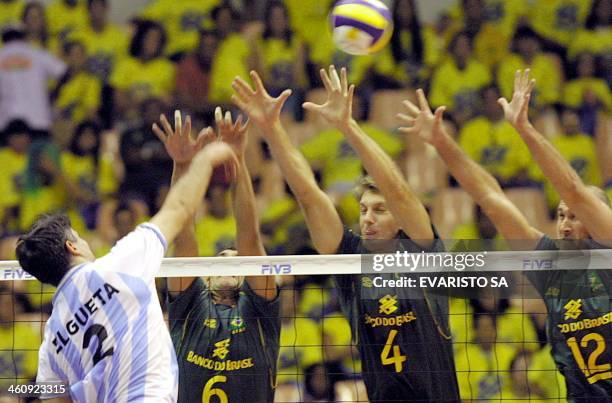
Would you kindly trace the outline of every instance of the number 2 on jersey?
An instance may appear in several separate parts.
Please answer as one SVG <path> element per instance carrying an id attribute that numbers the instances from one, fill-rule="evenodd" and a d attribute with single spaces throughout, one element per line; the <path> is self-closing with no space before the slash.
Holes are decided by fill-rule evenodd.
<path id="1" fill-rule="evenodd" d="M 571 350 L 575 360 L 579 367 L 582 371 L 590 384 L 592 384 L 600 380 L 612 378 L 612 367 L 610 363 L 601 364 L 597 364 L 597 360 L 601 354 L 605 351 L 606 347 L 605 340 L 601 334 L 595 333 L 589 333 L 582 338 L 579 346 L 576 337 L 572 337 L 567 340 L 567 344 Z M 587 364 L 579 347 L 585 348 L 589 345 L 592 340 L 596 343 L 595 350 L 589 354 Z"/>
<path id="2" fill-rule="evenodd" d="M 108 356 L 113 355 L 114 351 L 114 347 L 112 347 L 103 352 L 102 348 L 104 340 L 108 337 L 108 333 L 104 326 L 97 324 L 92 324 L 85 332 L 83 338 L 83 349 L 87 349 L 89 347 L 91 340 L 94 335 L 98 337 L 98 345 L 95 352 L 93 356 L 93 365 L 95 366 L 99 361 Z"/>
<path id="3" fill-rule="evenodd" d="M 401 372 L 403 367 L 403 362 L 407 360 L 406 356 L 401 354 L 400 347 L 397 345 L 393 345 L 394 340 L 398 332 L 398 331 L 394 329 L 389 332 L 388 338 L 383 349 L 381 353 L 381 361 L 383 365 L 388 365 L 395 364 L 395 372 Z M 392 349 L 393 354 L 391 357 L 390 355 Z"/>
<path id="4" fill-rule="evenodd" d="M 205 385 L 202 396 L 202 403 L 211 403 L 211 398 L 214 396 L 218 397 L 219 403 L 228 403 L 228 398 L 226 393 L 221 389 L 217 387 L 213 389 L 213 385 L 218 382 L 223 383 L 227 381 L 227 376 L 218 375 L 209 379 Z"/>

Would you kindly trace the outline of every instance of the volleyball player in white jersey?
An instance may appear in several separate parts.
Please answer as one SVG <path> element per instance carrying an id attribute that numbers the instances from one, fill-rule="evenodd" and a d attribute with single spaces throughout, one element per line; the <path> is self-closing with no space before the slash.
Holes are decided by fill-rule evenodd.
<path id="1" fill-rule="evenodd" d="M 174 350 L 157 297 L 154 280 L 168 244 L 173 241 L 188 219 L 192 217 L 206 190 L 214 167 L 226 163 L 236 167 L 236 158 L 228 145 L 217 142 L 205 147 L 197 154 L 187 172 L 170 191 L 160 211 L 147 223 L 141 225 L 117 243 L 108 255 L 96 260 L 88 244 L 71 227 L 68 218 L 62 215 L 45 216 L 38 220 L 29 232 L 20 238 L 16 251 L 21 267 L 41 281 L 58 287 L 53 299 L 53 311 L 46 325 L 44 339 L 40 349 L 37 382 L 65 382 L 72 400 L 80 402 L 173 402 L 177 400 L 178 372 Z M 176 124 L 181 127 L 179 114 Z M 190 126 L 189 117 L 186 126 Z"/>

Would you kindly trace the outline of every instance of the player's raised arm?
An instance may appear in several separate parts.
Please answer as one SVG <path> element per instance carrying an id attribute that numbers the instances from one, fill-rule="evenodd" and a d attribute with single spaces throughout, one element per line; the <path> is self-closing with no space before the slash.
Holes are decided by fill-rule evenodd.
<path id="1" fill-rule="evenodd" d="M 158 226 L 168 243 L 173 242 L 188 220 L 194 217 L 198 206 L 207 189 L 214 168 L 227 163 L 234 171 L 237 164 L 236 156 L 228 145 L 220 142 L 214 142 L 205 146 L 194 154 L 190 164 L 186 171 L 171 188 L 166 199 L 159 212 L 150 221 Z M 181 122 L 180 114 L 176 114 L 176 129 L 178 133 L 184 133 Z M 204 142 L 206 136 L 203 132 L 198 142 Z M 163 134 L 160 130 L 155 130 L 157 135 Z"/>
<path id="2" fill-rule="evenodd" d="M 394 161 L 387 155 L 377 143 L 361 130 L 358 124 L 352 117 L 352 102 L 355 89 L 354 85 L 349 86 L 346 69 L 342 67 L 340 77 L 334 66 L 330 66 L 328 74 L 323 68 L 320 72 L 327 94 L 327 99 L 324 104 L 318 105 L 308 102 L 304 104 L 304 108 L 320 114 L 330 123 L 343 133 L 352 147 L 360 157 L 364 167 L 372 178 L 387 202 L 389 209 L 403 231 L 416 241 L 432 241 L 434 237 L 429 216 L 425 208 L 419 199 L 411 190 Z"/>
<path id="3" fill-rule="evenodd" d="M 417 92 L 419 107 L 408 101 L 403 101 L 408 113 L 398 115 L 408 126 L 399 129 L 405 133 L 418 135 L 426 142 L 434 146 L 448 167 L 450 172 L 483 210 L 492 221 L 500 233 L 508 240 L 521 240 L 536 241 L 540 239 L 543 234 L 531 226 L 521 212 L 507 197 L 494 177 L 483 168 L 468 157 L 465 153 L 446 131 L 443 125 L 442 118 L 445 107 L 436 108 L 435 115 L 431 110 L 423 91 L 420 88 Z"/>
<path id="4" fill-rule="evenodd" d="M 319 253 L 335 253 L 342 239 L 343 233 L 343 226 L 339 216 L 331 200 L 318 186 L 309 164 L 293 144 L 282 126 L 280 119 L 280 114 L 283 104 L 292 92 L 286 89 L 279 97 L 274 98 L 269 95 L 256 72 L 251 72 L 251 77 L 255 84 L 255 89 L 238 76 L 232 84 L 235 93 L 232 97 L 233 102 L 247 114 L 252 122 L 259 127 L 270 148 L 272 154 L 298 201 L 304 213 L 307 225 L 315 247 Z"/>
<path id="5" fill-rule="evenodd" d="M 606 245 L 612 245 L 612 209 L 594 191 L 584 184 L 576 172 L 551 143 L 533 127 L 528 118 L 528 110 L 531 93 L 536 81 L 529 78 L 529 68 L 523 72 L 519 70 L 515 73 L 514 93 L 510 103 L 504 98 L 500 98 L 498 102 L 503 108 L 506 119 L 514 126 L 525 142 L 537 163 L 569 208 L 585 226 L 592 238 Z"/>
<path id="6" fill-rule="evenodd" d="M 187 115 L 184 126 L 182 125 L 180 111 L 175 111 L 175 126 L 173 130 L 165 115 L 161 114 L 160 121 L 161 127 L 156 124 L 153 125 L 153 131 L 163 143 L 167 152 L 173 161 L 173 169 L 171 185 L 175 186 L 178 181 L 188 170 L 192 160 L 205 144 L 212 142 L 215 138 L 215 133 L 210 127 L 204 129 L 198 134 L 197 139 L 193 138 L 191 132 L 191 118 Z M 177 236 L 174 243 L 176 257 L 198 257 L 198 246 L 195 231 L 194 217 L 189 217 L 190 222 L 185 225 Z M 195 278 L 191 277 L 186 278 L 172 277 L 168 279 L 169 293 L 174 294 L 184 291 L 191 285 Z"/>
<path id="7" fill-rule="evenodd" d="M 245 153 L 247 141 L 246 133 L 247 125 L 242 123 L 242 116 L 238 117 L 235 124 L 232 120 L 231 114 L 228 110 L 224 115 L 220 107 L 215 109 L 215 118 L 220 140 L 229 145 L 237 156 L 238 162 L 236 182 L 233 191 L 233 206 L 237 232 L 236 247 L 239 256 L 266 256 L 259 229 L 259 222 L 256 210 L 255 196 L 250 176 L 245 159 Z M 268 300 L 274 299 L 278 293 L 274 276 L 247 276 L 245 279 L 256 294 Z"/>

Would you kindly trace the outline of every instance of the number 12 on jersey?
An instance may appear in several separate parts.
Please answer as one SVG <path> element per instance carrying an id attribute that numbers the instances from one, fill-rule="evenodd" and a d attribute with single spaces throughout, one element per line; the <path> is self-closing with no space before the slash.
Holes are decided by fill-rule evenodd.
<path id="1" fill-rule="evenodd" d="M 401 354 L 400 346 L 396 345 L 393 345 L 394 340 L 398 332 L 399 331 L 395 330 L 390 330 L 387 340 L 383 349 L 381 353 L 381 361 L 383 365 L 388 365 L 395 364 L 395 372 L 400 373 L 403 367 L 403 363 L 407 360 L 406 356 Z"/>

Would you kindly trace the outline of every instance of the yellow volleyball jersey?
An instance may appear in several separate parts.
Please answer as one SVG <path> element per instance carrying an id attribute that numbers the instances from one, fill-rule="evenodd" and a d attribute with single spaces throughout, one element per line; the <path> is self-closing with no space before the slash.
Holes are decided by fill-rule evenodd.
<path id="1" fill-rule="evenodd" d="M 563 95 L 563 102 L 567 105 L 576 108 L 584 103 L 585 94 L 592 93 L 608 111 L 612 110 L 612 95 L 606 81 L 596 78 L 589 77 L 585 78 L 580 78 L 567 82 L 564 88 Z"/>
<path id="2" fill-rule="evenodd" d="M 582 133 L 569 136 L 563 135 L 552 138 L 552 143 L 562 155 L 570 164 L 586 184 L 598 186 L 602 186 L 602 177 L 595 144 L 592 138 L 585 134 Z M 544 188 L 550 208 L 556 208 L 560 200 L 559 196 L 549 180 L 545 180 L 545 184 Z"/>
<path id="3" fill-rule="evenodd" d="M 51 35 L 57 37 L 60 41 L 68 37 L 69 34 L 74 31 L 85 27 L 89 18 L 86 2 L 80 1 L 73 7 L 67 6 L 63 0 L 53 0 L 46 8 L 46 15 L 49 32 Z"/>
<path id="4" fill-rule="evenodd" d="M 17 206 L 21 203 L 25 182 L 25 173 L 27 166 L 28 156 L 25 154 L 18 154 L 8 147 L 0 148 L 0 165 L 2 168 L 2 175 L 0 175 L 0 211 L 7 207 Z"/>
<path id="5" fill-rule="evenodd" d="M 576 34 L 574 40 L 572 40 L 568 46 L 568 57 L 571 59 L 575 58 L 578 54 L 585 52 L 603 56 L 612 52 L 612 28 L 606 27 L 591 31 L 591 30 L 580 29 Z"/>
<path id="6" fill-rule="evenodd" d="M 298 383 L 302 382 L 306 368 L 314 364 L 323 362 L 323 355 L 321 330 L 316 322 L 308 318 L 302 317 L 297 317 L 285 322 L 281 322 L 280 341 L 280 345 L 277 370 L 277 384 Z"/>
<path id="7" fill-rule="evenodd" d="M 537 84 L 532 93 L 531 102 L 538 107 L 559 101 L 562 81 L 559 66 L 548 56 L 544 54 L 540 54 L 535 57 L 531 65 L 526 64 L 521 57 L 515 54 L 511 54 L 502 60 L 498 72 L 498 83 L 503 96 L 508 99 L 512 98 L 514 82 L 514 78 L 516 70 L 530 69 L 530 76 L 536 80 Z"/>
<path id="8" fill-rule="evenodd" d="M 174 89 L 175 81 L 175 67 L 173 63 L 164 58 L 157 58 L 148 62 L 144 63 L 138 59 L 131 57 L 127 57 L 119 62 L 111 77 L 110 82 L 113 86 L 121 90 L 131 92 L 137 100 L 141 101 L 151 97 L 159 97 L 166 98 L 171 96 Z"/>
<path id="9" fill-rule="evenodd" d="M 265 40 L 261 38 L 258 42 L 262 63 L 263 61 L 263 79 L 267 84 L 276 88 L 286 88 L 298 86 L 306 84 L 296 82 L 295 71 L 295 63 L 299 58 L 303 42 L 294 35 L 290 42 L 281 39 L 271 38 Z"/>
<path id="10" fill-rule="evenodd" d="M 342 349 L 346 349 L 346 347 L 354 345 L 352 340 L 350 324 L 342 312 L 337 311 L 325 316 L 321 321 L 321 328 L 323 336 L 323 343 L 328 346 L 334 346 L 331 348 Z M 345 355 L 342 361 L 343 370 L 348 374 L 357 374 L 361 372 L 361 361 L 358 353 Z"/>
<path id="11" fill-rule="evenodd" d="M 16 380 L 20 383 L 25 383 L 33 380 L 36 375 L 38 365 L 38 350 L 42 341 L 41 326 L 39 322 L 32 323 L 19 321 L 19 316 L 15 322 L 8 324 L 8 326 L 0 326 L 0 378 L 8 382 L 10 380 Z"/>
<path id="12" fill-rule="evenodd" d="M 431 81 L 430 100 L 432 106 L 446 105 L 450 110 L 454 109 L 473 108 L 476 101 L 479 97 L 479 90 L 484 86 L 491 82 L 491 74 L 486 66 L 474 59 L 469 60 L 464 70 L 459 70 L 453 60 L 449 58 L 435 71 Z"/>
<path id="13" fill-rule="evenodd" d="M 459 144 L 470 157 L 494 175 L 506 180 L 511 179 L 522 171 L 527 171 L 531 162 L 529 150 L 513 127 L 507 121 L 493 122 L 482 116 L 474 119 L 465 124 L 459 134 Z"/>
<path id="14" fill-rule="evenodd" d="M 248 58 L 252 51 L 251 47 L 241 34 L 230 34 L 220 45 L 215 59 L 212 65 L 210 83 L 210 93 L 209 97 L 211 103 L 230 103 L 233 92 L 231 84 L 236 75 L 246 79 L 249 77 L 248 62 Z"/>
<path id="15" fill-rule="evenodd" d="M 23 11 L 26 2 L 22 0 L 15 0 L 7 2 L 0 0 L 0 28 L 10 23 L 16 23 L 20 22 Z"/>
<path id="16" fill-rule="evenodd" d="M 86 118 L 91 116 L 96 112 L 100 105 L 101 85 L 100 79 L 84 71 L 79 73 L 68 81 L 60 90 L 55 105 L 59 113 L 62 118 L 71 120 L 76 123 L 83 121 Z"/>
<path id="17" fill-rule="evenodd" d="M 69 39 L 79 41 L 84 44 L 88 57 L 88 69 L 90 73 L 95 75 L 102 80 L 107 80 L 117 63 L 121 60 L 126 57 L 128 48 L 128 34 L 113 24 L 108 24 L 102 32 L 95 32 L 89 27 L 74 31 L 69 35 Z"/>
<path id="18" fill-rule="evenodd" d="M 566 46 L 573 40 L 576 33 L 584 24 L 591 7 L 592 0 L 534 0 L 527 15 L 533 27 L 537 32 L 546 37 Z"/>
<path id="19" fill-rule="evenodd" d="M 362 175 L 362 169 L 361 160 L 350 146 L 341 132 L 335 129 L 329 129 L 320 133 L 300 146 L 302 152 L 306 159 L 312 162 L 317 161 L 323 165 L 323 188 L 328 189 L 338 186 L 351 188 Z M 367 123 L 360 123 L 362 130 L 369 136 L 389 155 L 393 158 L 397 158 L 403 149 L 403 143 L 398 137 Z"/>
<path id="20" fill-rule="evenodd" d="M 97 194 L 96 177 L 96 168 L 94 159 L 90 156 L 79 156 L 66 151 L 61 154 L 61 163 L 66 176 L 81 189 L 85 189 L 94 194 Z"/>
<path id="21" fill-rule="evenodd" d="M 491 351 L 487 352 L 481 349 L 480 345 L 469 343 L 455 351 L 455 363 L 461 399 L 483 399 L 487 400 L 496 395 L 501 391 L 508 382 L 510 365 L 515 354 L 515 350 L 507 345 L 502 343 L 495 343 Z"/>
<path id="22" fill-rule="evenodd" d="M 168 45 L 166 51 L 169 55 L 181 52 L 187 52 L 193 50 L 197 45 L 199 38 L 199 30 L 205 26 L 210 19 L 209 14 L 212 8 L 219 4 L 220 0 L 183 0 L 179 1 L 169 0 L 159 0 L 151 3 L 146 7 L 141 14 L 142 17 L 157 21 L 163 25 L 168 35 Z"/>
<path id="23" fill-rule="evenodd" d="M 226 217 L 220 219 L 207 215 L 196 223 L 196 236 L 199 247 L 199 256 L 214 256 L 218 253 L 227 248 L 235 245 L 236 231 L 236 224 L 235 219 L 231 214 Z"/>

